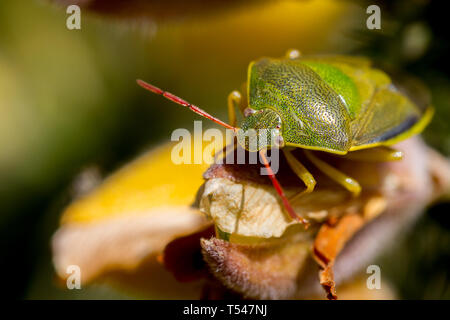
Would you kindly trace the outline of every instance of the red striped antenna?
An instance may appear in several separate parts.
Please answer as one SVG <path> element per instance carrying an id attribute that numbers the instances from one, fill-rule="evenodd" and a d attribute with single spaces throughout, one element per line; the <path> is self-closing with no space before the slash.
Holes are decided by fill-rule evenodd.
<path id="1" fill-rule="evenodd" d="M 137 84 L 147 90 L 162 96 L 180 105 L 187 107 L 194 112 L 224 127 L 236 131 L 238 129 L 230 125 L 211 115 L 200 108 L 171 93 L 163 90 L 146 82 L 142 80 L 138 79 Z"/>

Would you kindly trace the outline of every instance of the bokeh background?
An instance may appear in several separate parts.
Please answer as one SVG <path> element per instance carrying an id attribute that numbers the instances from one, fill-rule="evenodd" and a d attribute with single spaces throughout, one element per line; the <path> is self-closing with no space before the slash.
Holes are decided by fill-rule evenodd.
<path id="1" fill-rule="evenodd" d="M 135 82 L 136 78 L 146 79 L 226 119 L 226 97 L 231 90 L 239 88 L 245 79 L 248 62 L 261 56 L 281 56 L 288 48 L 297 48 L 305 54 L 318 53 L 362 54 L 371 57 L 379 64 L 401 70 L 422 80 L 431 91 L 436 116 L 424 135 L 427 142 L 446 156 L 450 155 L 450 72 L 447 61 L 450 53 L 446 11 L 437 1 L 418 0 L 389 2 L 312 0 L 298 1 L 186 1 L 170 0 L 166 1 L 26 0 L 1 0 L 0 5 L 0 272 L 3 291 L 11 298 L 49 299 L 108 298 L 128 298 L 128 293 L 96 285 L 80 290 L 64 290 L 55 282 L 49 244 L 51 235 L 56 230 L 60 213 L 73 197 L 74 186 L 80 173 L 87 169 L 96 176 L 105 176 L 156 144 L 169 140 L 172 130 L 181 127 L 192 129 L 195 115 L 139 88 Z M 399 297 L 407 299 L 450 299 L 450 223 L 448 202 L 430 208 L 414 227 L 380 257 L 384 274 L 393 285 Z M 67 30 L 66 6 L 78 3 L 81 7 L 81 30 Z M 381 6 L 381 30 L 368 30 L 366 9 L 371 3 Z"/>

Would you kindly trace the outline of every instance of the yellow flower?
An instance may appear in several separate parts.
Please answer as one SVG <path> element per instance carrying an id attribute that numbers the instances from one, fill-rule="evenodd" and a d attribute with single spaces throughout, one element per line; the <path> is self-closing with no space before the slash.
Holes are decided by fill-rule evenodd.
<path id="1" fill-rule="evenodd" d="M 166 144 L 148 152 L 109 177 L 93 192 L 69 205 L 63 213 L 60 227 L 53 237 L 53 260 L 58 276 L 64 280 L 68 275 L 66 271 L 68 266 L 75 265 L 80 266 L 82 283 L 90 283 L 108 274 L 113 278 L 130 277 L 126 279 L 122 279 L 121 283 L 139 285 L 147 297 L 162 298 L 195 298 L 199 296 L 200 284 L 184 284 L 182 289 L 172 276 L 156 260 L 168 243 L 177 237 L 192 233 L 210 224 L 204 215 L 197 209 L 192 207 L 196 192 L 203 182 L 202 175 L 208 164 L 176 165 L 171 161 L 171 151 L 173 144 Z"/>

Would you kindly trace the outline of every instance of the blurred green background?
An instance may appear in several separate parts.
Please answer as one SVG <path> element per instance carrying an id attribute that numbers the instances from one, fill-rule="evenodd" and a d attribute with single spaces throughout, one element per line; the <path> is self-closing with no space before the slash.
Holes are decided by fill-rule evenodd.
<path id="1" fill-rule="evenodd" d="M 245 81 L 248 62 L 261 56 L 281 56 L 288 48 L 297 48 L 306 54 L 315 53 L 364 54 L 384 65 L 393 66 L 419 78 L 431 89 L 436 116 L 424 135 L 428 143 L 446 155 L 450 154 L 450 101 L 449 38 L 445 10 L 435 1 L 407 1 L 383 2 L 314 0 L 306 1 L 185 1 L 66 1 L 2 0 L 0 6 L 0 263 L 5 291 L 10 298 L 122 298 L 128 295 L 98 285 L 78 291 L 63 290 L 55 284 L 48 241 L 57 227 L 61 211 L 71 198 L 74 179 L 84 168 L 95 166 L 104 176 L 157 143 L 168 141 L 173 130 L 180 127 L 192 129 L 195 115 L 139 88 L 135 82 L 136 78 L 146 79 L 198 105 L 226 120 L 226 95 Z M 448 203 L 430 209 L 403 240 L 394 248 L 388 249 L 383 261 L 396 257 L 396 264 L 383 263 L 383 271 L 397 289 L 400 298 L 450 298 L 450 244 Z M 66 25 L 66 5 L 79 2 L 83 4 L 81 11 L 81 30 L 67 30 Z M 375 3 L 381 7 L 382 30 L 366 29 L 366 6 Z"/>

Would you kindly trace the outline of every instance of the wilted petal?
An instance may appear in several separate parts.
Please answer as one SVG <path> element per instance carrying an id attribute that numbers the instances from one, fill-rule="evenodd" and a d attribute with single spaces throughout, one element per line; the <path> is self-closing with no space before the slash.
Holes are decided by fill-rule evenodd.
<path id="1" fill-rule="evenodd" d="M 201 240 L 205 259 L 209 265 L 211 271 L 225 286 L 238 292 L 249 298 L 270 299 L 279 299 L 291 297 L 296 292 L 298 277 L 308 260 L 311 240 L 303 236 L 297 232 L 297 235 L 289 237 L 288 241 L 275 241 L 269 244 L 249 245 L 232 243 L 215 238 Z"/>
<path id="2" fill-rule="evenodd" d="M 364 224 L 364 218 L 358 214 L 352 214 L 341 217 L 336 223 L 324 223 L 321 227 L 314 241 L 313 252 L 313 256 L 314 258 L 321 268 L 319 275 L 320 283 L 326 290 L 329 299 L 337 299 L 333 270 L 334 261 L 346 243 Z"/>
<path id="3" fill-rule="evenodd" d="M 98 279 L 123 279 L 129 285 L 136 284 L 145 285 L 164 295 L 164 291 L 178 290 L 179 285 L 168 271 L 164 270 L 161 264 L 156 261 L 157 256 L 161 254 L 167 244 L 175 238 L 193 233 L 211 224 L 198 209 L 192 206 L 197 190 L 203 182 L 201 175 L 207 165 L 175 165 L 171 160 L 171 143 L 146 154 L 109 177 L 100 187 L 90 194 L 76 201 L 65 210 L 61 219 L 61 226 L 55 234 L 52 241 L 53 259 L 57 275 L 64 280 L 68 275 L 66 271 L 68 265 L 78 265 L 81 269 L 83 283 L 88 283 Z M 196 285 L 196 296 L 188 295 L 189 290 L 177 293 L 172 292 L 173 296 L 194 298 L 199 296 L 200 285 Z M 144 277 L 137 281 L 132 279 L 133 274 Z"/>

